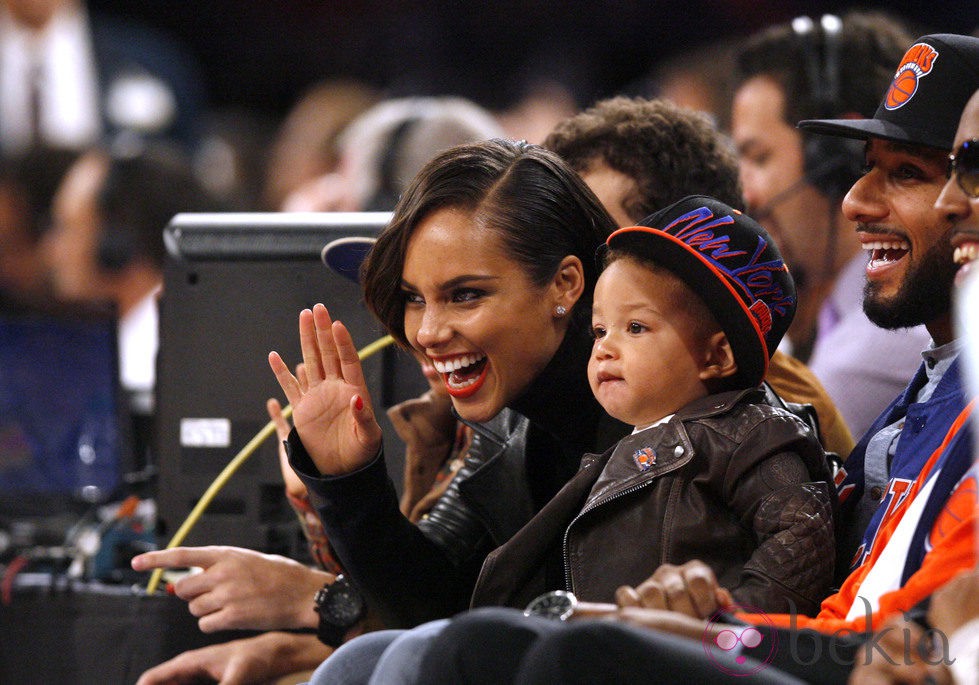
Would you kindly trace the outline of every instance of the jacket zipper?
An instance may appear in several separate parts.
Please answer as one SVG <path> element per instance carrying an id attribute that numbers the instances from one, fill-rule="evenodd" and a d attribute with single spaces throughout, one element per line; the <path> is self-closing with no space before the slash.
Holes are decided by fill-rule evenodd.
<path id="1" fill-rule="evenodd" d="M 568 550 L 570 532 L 575 523 L 586 514 L 616 499 L 633 493 L 646 487 L 654 482 L 656 478 L 648 478 L 642 482 L 600 500 L 588 508 L 580 512 L 571 522 L 566 529 L 563 540 L 562 551 L 564 566 L 566 587 L 570 592 L 574 592 L 572 581 Z"/>

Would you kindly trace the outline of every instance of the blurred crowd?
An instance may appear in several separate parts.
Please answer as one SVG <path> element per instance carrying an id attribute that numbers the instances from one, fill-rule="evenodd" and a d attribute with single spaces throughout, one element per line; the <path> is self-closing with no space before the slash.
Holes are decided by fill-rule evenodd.
<path id="1" fill-rule="evenodd" d="M 152 401 L 155 312 L 146 305 L 160 294 L 163 255 L 158 229 L 178 211 L 338 211 L 392 209 L 403 186 L 435 152 L 461 142 L 501 136 L 540 144 L 558 123 L 588 106 L 563 81 L 529 76 L 518 97 L 508 97 L 504 108 L 491 109 L 457 95 L 391 96 L 384 89 L 350 78 L 329 78 L 308 87 L 279 120 L 210 108 L 200 66 L 182 44 L 157 30 L 88 9 L 82 0 L 4 0 L 0 8 L 0 199 L 4 215 L 0 275 L 0 300 L 7 306 L 48 306 L 53 300 L 114 302 L 124 327 L 122 381 L 145 412 Z M 892 54 L 899 50 L 912 24 L 898 16 L 875 14 L 861 21 L 882 25 L 854 28 L 877 41 L 852 60 L 844 43 L 835 86 L 816 72 L 814 82 L 785 82 L 785 112 L 780 112 L 773 94 L 750 82 L 752 74 L 765 74 L 772 51 L 736 56 L 745 41 L 729 38 L 704 48 L 667 54 L 621 93 L 630 97 L 661 98 L 706 114 L 739 154 L 745 207 L 776 235 L 800 285 L 802 307 L 781 349 L 812 366 L 845 417 L 849 431 L 859 436 L 880 407 L 841 390 L 860 358 L 840 365 L 836 342 L 853 337 L 856 316 L 847 318 L 846 296 L 859 288 L 859 248 L 837 206 L 860 165 L 859 151 L 816 150 L 799 170 L 778 140 L 766 140 L 780 121 L 849 112 L 871 115 Z M 880 371 L 873 390 L 883 396 L 901 386 L 925 336 L 920 332 L 898 340 L 878 335 L 895 365 Z M 877 58 L 876 74 L 862 78 L 855 70 Z M 824 71 L 823 48 L 814 43 L 815 71 Z M 808 239 L 814 230 L 827 237 L 814 243 Z M 816 323 L 822 316 L 824 334 L 816 338 Z M 786 138 L 796 135 L 789 124 L 782 125 Z M 829 92 L 807 96 L 817 85 Z M 746 84 L 735 97 L 733 84 Z M 859 334 L 876 335 L 868 325 Z"/>

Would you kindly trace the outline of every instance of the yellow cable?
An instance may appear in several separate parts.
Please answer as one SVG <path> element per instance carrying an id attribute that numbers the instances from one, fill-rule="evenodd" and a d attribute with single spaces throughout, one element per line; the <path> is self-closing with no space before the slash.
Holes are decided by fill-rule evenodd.
<path id="1" fill-rule="evenodd" d="M 237 454 L 218 475 L 205 492 L 166 546 L 167 549 L 180 546 L 214 498 L 232 476 L 241 466 L 275 430 L 275 422 L 269 421 Z M 395 341 L 389 334 L 371 343 L 358 351 L 358 357 L 362 361 Z M 147 585 L 147 594 L 154 594 L 159 584 L 164 569 L 158 568 L 153 571 Z M 292 405 L 287 405 L 282 412 L 284 418 L 288 420 L 292 413 Z"/>

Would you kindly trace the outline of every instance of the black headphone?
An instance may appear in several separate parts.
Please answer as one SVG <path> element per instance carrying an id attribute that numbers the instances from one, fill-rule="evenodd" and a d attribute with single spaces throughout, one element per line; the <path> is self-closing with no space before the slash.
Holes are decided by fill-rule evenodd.
<path id="1" fill-rule="evenodd" d="M 806 76 L 817 104 L 816 118 L 835 118 L 844 113 L 844 108 L 841 99 L 840 49 L 842 28 L 842 21 L 837 15 L 826 14 L 821 17 L 818 30 L 812 19 L 806 16 L 799 16 L 791 22 L 793 32 L 800 45 L 805 64 Z M 829 197 L 842 198 L 860 176 L 863 164 L 863 145 L 862 141 L 827 135 L 804 134 L 804 170 L 807 181 Z M 822 36 L 822 59 L 820 53 L 817 33 Z"/>
<path id="2" fill-rule="evenodd" d="M 162 237 L 164 228 L 176 212 L 189 210 L 202 211 L 221 209 L 197 182 L 187 160 L 164 148 L 110 149 L 107 172 L 97 193 L 95 203 L 101 219 L 101 229 L 96 252 L 99 267 L 110 272 L 119 272 L 135 261 L 144 259 L 162 269 L 166 253 Z"/>
<path id="3" fill-rule="evenodd" d="M 378 165 L 378 186 L 374 193 L 366 203 L 364 207 L 365 211 L 392 211 L 400 198 L 402 183 L 395 177 L 396 171 L 395 167 L 403 145 L 409 133 L 421 121 L 421 117 L 413 116 L 405 119 L 392 130 L 388 137 Z"/>

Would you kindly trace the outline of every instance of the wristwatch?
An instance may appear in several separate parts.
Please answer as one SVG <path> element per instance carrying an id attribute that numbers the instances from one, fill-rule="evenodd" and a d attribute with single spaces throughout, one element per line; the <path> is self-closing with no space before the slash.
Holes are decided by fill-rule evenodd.
<path id="1" fill-rule="evenodd" d="M 342 574 L 337 576 L 333 582 L 325 585 L 317 591 L 314 597 L 315 608 L 319 616 L 317 636 L 322 643 L 332 647 L 337 647 L 341 644 L 346 633 L 364 617 L 366 611 L 365 602 L 359 593 Z"/>
<path id="2" fill-rule="evenodd" d="M 573 614 L 578 602 L 574 594 L 563 590 L 556 590 L 541 595 L 531 601 L 523 613 L 527 616 L 536 616 L 563 621 L 569 619 Z"/>

